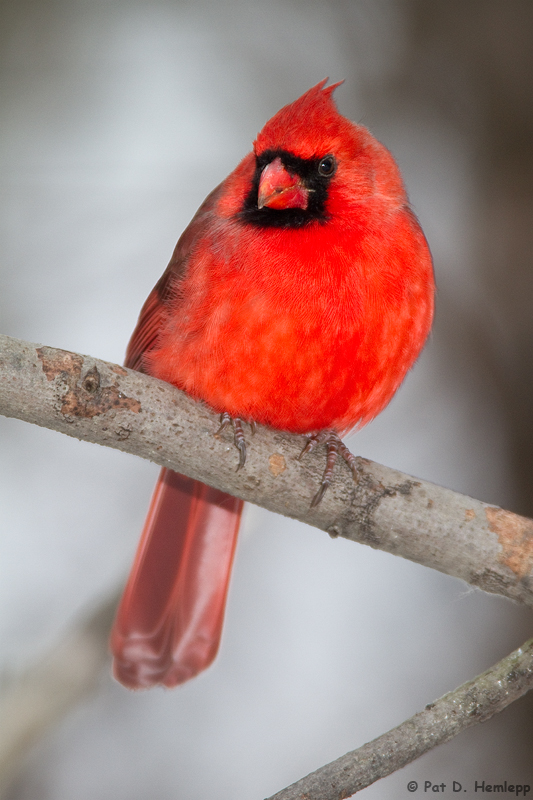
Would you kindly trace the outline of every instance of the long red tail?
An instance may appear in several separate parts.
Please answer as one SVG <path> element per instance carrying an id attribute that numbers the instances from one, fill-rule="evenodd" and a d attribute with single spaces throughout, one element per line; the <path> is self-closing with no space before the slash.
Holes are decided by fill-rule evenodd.
<path id="1" fill-rule="evenodd" d="M 218 649 L 223 621 L 225 603 L 243 502 L 238 499 L 167 469 L 162 469 L 153 496 L 131 573 L 117 613 L 111 636 L 115 678 L 130 688 L 147 688 L 156 684 L 172 687 L 195 676 L 212 662 Z"/>

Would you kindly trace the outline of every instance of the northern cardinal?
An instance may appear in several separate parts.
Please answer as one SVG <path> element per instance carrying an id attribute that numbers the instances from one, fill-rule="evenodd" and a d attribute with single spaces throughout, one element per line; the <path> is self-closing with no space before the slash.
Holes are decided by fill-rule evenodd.
<path id="1" fill-rule="evenodd" d="M 250 152 L 224 182 L 209 195 L 178 242 L 169 266 L 147 299 L 127 351 L 126 365 L 172 383 L 235 422 L 236 440 L 244 457 L 241 421 L 258 422 L 281 430 L 311 435 L 326 431 L 330 456 L 342 447 L 339 436 L 370 421 L 387 405 L 420 352 L 432 323 L 434 286 L 431 258 L 427 243 L 408 202 L 399 169 L 389 151 L 364 128 L 338 114 L 330 87 L 323 81 L 265 123 Z M 163 468 L 157 485 L 134 563 L 111 636 L 115 676 L 127 687 L 175 686 L 209 666 L 218 648 L 242 501 Z"/>

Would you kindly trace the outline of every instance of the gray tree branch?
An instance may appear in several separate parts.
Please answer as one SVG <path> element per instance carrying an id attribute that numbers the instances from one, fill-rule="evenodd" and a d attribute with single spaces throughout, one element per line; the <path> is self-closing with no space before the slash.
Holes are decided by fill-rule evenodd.
<path id="1" fill-rule="evenodd" d="M 315 452 L 298 461 L 303 439 L 261 427 L 249 440 L 246 466 L 236 473 L 237 456 L 228 430 L 216 435 L 217 418 L 209 409 L 167 384 L 141 374 L 93 358 L 0 336 L 0 413 L 63 432 L 74 437 L 123 450 L 174 469 L 281 514 L 289 515 L 329 532 L 399 555 L 462 579 L 483 589 L 533 605 L 533 521 L 358 457 L 356 483 L 345 464 L 339 464 L 336 481 L 317 509 L 309 508 L 325 464 L 323 453 Z M 533 640 L 482 675 L 442 698 L 398 727 L 278 793 L 270 800 L 341 800 L 399 768 L 470 726 L 486 720 L 526 692 L 533 684 Z M 42 702 L 31 706 L 39 711 L 20 718 L 2 747 L 12 764 L 45 723 L 66 709 L 89 685 L 101 667 L 107 630 L 98 613 L 95 631 L 92 622 L 64 646 L 75 654 L 78 638 L 94 643 L 94 664 L 80 680 L 49 697 L 47 685 L 61 675 L 67 660 L 54 658 L 47 667 L 51 679 L 40 683 L 41 664 L 13 687 L 4 698 L 18 720 L 17 708 L 27 709 L 26 693 L 38 692 Z M 107 619 L 109 606 L 101 614 Z"/>
<path id="2" fill-rule="evenodd" d="M 383 735 L 321 768 L 272 796 L 267 800 L 343 800 L 375 782 L 410 763 L 434 747 L 447 741 L 467 728 L 487 720 L 527 692 L 533 685 L 533 638 L 485 672 L 434 702 L 427 705 L 425 709 Z"/>
<path id="3" fill-rule="evenodd" d="M 338 464 L 335 481 L 317 508 L 310 507 L 326 462 L 321 447 L 297 461 L 303 442 L 302 437 L 259 427 L 257 433 L 248 437 L 248 455 L 245 467 L 237 472 L 238 455 L 229 429 L 217 435 L 218 422 L 215 413 L 170 385 L 140 373 L 90 357 L 0 336 L 0 414 L 15 417 L 82 439 L 123 450 L 171 468 L 275 512 L 295 518 L 331 533 L 398 555 L 459 578 L 480 588 L 533 606 L 533 522 L 529 519 L 358 457 L 356 483 L 345 463 Z"/>

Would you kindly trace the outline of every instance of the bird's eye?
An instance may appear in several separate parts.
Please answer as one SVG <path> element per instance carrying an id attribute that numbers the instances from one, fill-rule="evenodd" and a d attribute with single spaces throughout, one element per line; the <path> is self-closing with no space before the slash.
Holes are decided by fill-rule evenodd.
<path id="1" fill-rule="evenodd" d="M 318 171 L 321 176 L 329 177 L 334 173 L 337 165 L 336 160 L 333 155 L 330 154 L 321 159 L 318 166 Z"/>

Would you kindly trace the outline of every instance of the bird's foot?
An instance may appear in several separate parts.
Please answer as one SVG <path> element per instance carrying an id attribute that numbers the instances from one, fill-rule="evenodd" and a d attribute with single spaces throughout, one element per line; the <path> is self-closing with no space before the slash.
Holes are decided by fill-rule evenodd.
<path id="1" fill-rule="evenodd" d="M 337 433 L 330 431 L 324 431 L 310 435 L 298 458 L 299 461 L 305 454 L 312 452 L 318 443 L 325 443 L 327 451 L 326 464 L 318 492 L 315 495 L 311 503 L 312 508 L 316 507 L 321 501 L 326 491 L 331 484 L 334 469 L 339 453 L 349 467 L 356 482 L 358 479 L 356 461 L 355 457 L 341 440 Z"/>
<path id="2" fill-rule="evenodd" d="M 235 446 L 239 452 L 239 462 L 237 467 L 237 471 L 243 467 L 246 461 L 246 444 L 243 426 L 243 420 L 237 417 L 233 418 L 226 411 L 220 415 L 220 426 L 215 435 L 219 435 L 230 423 L 232 425 L 234 433 L 234 442 Z M 252 436 L 256 431 L 256 426 L 253 420 L 250 424 L 252 431 Z"/>

